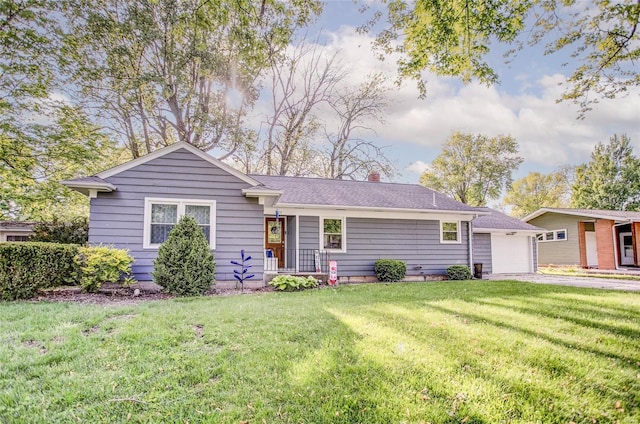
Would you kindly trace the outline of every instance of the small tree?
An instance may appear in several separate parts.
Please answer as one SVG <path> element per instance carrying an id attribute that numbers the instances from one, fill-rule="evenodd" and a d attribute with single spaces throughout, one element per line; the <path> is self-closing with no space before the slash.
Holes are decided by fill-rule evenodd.
<path id="1" fill-rule="evenodd" d="M 67 244 L 76 244 L 83 245 L 87 243 L 88 239 L 88 219 L 85 217 L 78 217 L 68 222 L 63 221 L 56 217 L 50 222 L 37 223 L 33 229 L 34 233 L 29 240 L 36 242 L 45 242 Z"/>
<path id="2" fill-rule="evenodd" d="M 203 232 L 192 217 L 185 215 L 170 232 L 168 238 L 159 249 L 157 258 L 154 262 L 154 270 L 153 275 L 155 283 L 161 286 L 169 293 L 185 296 L 201 295 L 210 289 L 215 280 L 215 262 L 208 243 Z"/>

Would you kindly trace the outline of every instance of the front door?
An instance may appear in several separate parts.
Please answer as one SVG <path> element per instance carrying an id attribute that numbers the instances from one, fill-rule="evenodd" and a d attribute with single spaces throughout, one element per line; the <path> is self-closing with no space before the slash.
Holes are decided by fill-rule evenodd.
<path id="1" fill-rule="evenodd" d="M 284 268 L 285 265 L 284 260 L 285 247 L 284 230 L 284 218 L 275 218 L 267 217 L 265 220 L 265 249 L 269 249 L 273 252 L 273 256 L 278 260 L 278 268 Z"/>
<path id="2" fill-rule="evenodd" d="M 633 238 L 631 232 L 619 233 L 620 247 L 620 265 L 634 265 L 633 254 Z"/>

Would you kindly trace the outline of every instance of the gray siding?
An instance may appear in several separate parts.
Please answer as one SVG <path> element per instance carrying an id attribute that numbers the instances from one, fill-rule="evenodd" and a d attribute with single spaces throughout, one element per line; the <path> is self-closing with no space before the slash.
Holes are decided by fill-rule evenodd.
<path id="1" fill-rule="evenodd" d="M 338 276 L 367 276 L 374 275 L 374 262 L 379 259 L 393 259 L 405 261 L 407 265 L 407 275 L 424 275 L 445 274 L 448 266 L 455 264 L 468 265 L 468 224 L 461 222 L 462 243 L 458 244 L 440 244 L 440 221 L 378 219 L 362 218 L 347 218 L 346 225 L 347 253 L 331 253 L 331 258 L 338 261 Z M 318 217 L 300 217 L 300 249 L 318 249 L 320 237 Z"/>
<path id="2" fill-rule="evenodd" d="M 118 188 L 113 193 L 99 193 L 98 197 L 91 200 L 89 240 L 92 244 L 108 244 L 127 249 L 136 260 L 132 270 L 138 280 L 152 280 L 153 260 L 157 257 L 157 249 L 143 249 L 144 198 L 148 197 L 216 200 L 216 280 L 233 281 L 233 266 L 230 261 L 239 259 L 241 249 L 245 249 L 253 258 L 252 263 L 256 272 L 256 279 L 262 279 L 264 250 L 263 207 L 254 199 L 246 199 L 240 190 L 249 187 L 247 183 L 229 174 L 197 156 L 183 149 L 173 152 L 106 179 Z"/>
<path id="3" fill-rule="evenodd" d="M 591 218 L 584 218 L 576 216 L 548 212 L 527 222 L 531 224 L 549 230 L 554 230 L 567 229 L 567 241 L 559 241 L 541 242 L 537 243 L 538 263 L 541 265 L 580 265 L 580 258 L 578 236 L 578 223 L 583 220 L 594 220 Z"/>
<path id="4" fill-rule="evenodd" d="M 473 263 L 483 263 L 483 273 L 492 273 L 492 262 L 491 239 L 491 234 L 487 233 L 477 233 L 473 235 Z"/>

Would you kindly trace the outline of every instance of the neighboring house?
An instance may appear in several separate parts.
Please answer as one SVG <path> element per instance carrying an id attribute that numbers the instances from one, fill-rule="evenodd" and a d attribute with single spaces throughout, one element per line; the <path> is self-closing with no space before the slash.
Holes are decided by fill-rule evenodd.
<path id="1" fill-rule="evenodd" d="M 543 208 L 522 219 L 522 220 L 547 230 L 538 235 L 538 264 L 543 265 L 574 265 L 586 268 L 615 269 L 622 267 L 640 267 L 640 212 L 558 208 Z"/>
<path id="2" fill-rule="evenodd" d="M 0 242 L 27 242 L 33 233 L 33 229 L 35 222 L 6 221 L 5 221 L 0 221 Z"/>
<path id="3" fill-rule="evenodd" d="M 531 273 L 537 270 L 537 256 L 536 235 L 544 230 L 490 208 L 478 208 L 489 214 L 480 216 L 472 221 L 473 235 L 473 263 L 483 263 L 483 273 L 493 273 L 497 274 L 512 273 Z"/>
<path id="4" fill-rule="evenodd" d="M 294 177 L 246 175 L 188 144 L 177 143 L 96 175 L 62 182 L 67 186 L 88 195 L 90 199 L 89 242 L 109 244 L 128 249 L 135 260 L 133 271 L 137 280 L 150 280 L 158 249 L 180 217 L 186 214 L 195 216 L 216 255 L 216 280 L 233 281 L 234 266 L 229 261 L 239 259 L 241 248 L 253 256 L 252 263 L 256 281 L 264 281 L 265 274 L 278 272 L 295 273 L 327 272 L 327 259 L 337 260 L 339 277 L 370 277 L 374 275 L 374 262 L 381 258 L 399 259 L 407 263 L 409 277 L 444 275 L 448 266 L 455 264 L 472 265 L 472 241 L 469 237 L 472 219 L 484 213 L 422 186 L 365 181 L 334 180 Z"/>

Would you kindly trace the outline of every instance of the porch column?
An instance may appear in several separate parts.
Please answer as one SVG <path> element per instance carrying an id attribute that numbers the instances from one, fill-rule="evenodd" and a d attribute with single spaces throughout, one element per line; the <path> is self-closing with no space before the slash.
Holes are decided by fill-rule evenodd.
<path id="1" fill-rule="evenodd" d="M 640 222 L 634 222 L 632 225 L 633 249 L 634 253 L 634 266 L 640 266 Z"/>
<path id="2" fill-rule="evenodd" d="M 597 248 L 598 264 L 598 269 L 607 269 L 611 270 L 616 269 L 616 259 L 612 229 L 614 224 L 614 220 L 597 219 L 595 223 L 595 228 Z"/>
<path id="3" fill-rule="evenodd" d="M 578 222 L 578 242 L 579 246 L 580 266 L 583 268 L 588 268 L 587 255 L 586 239 L 585 232 L 585 222 Z"/>

